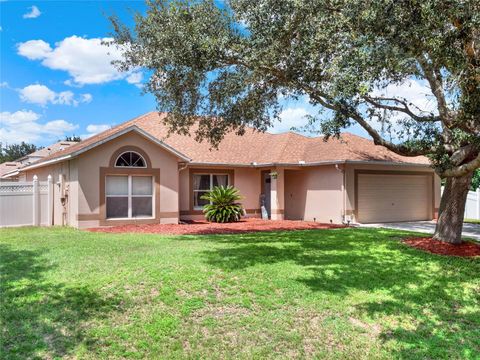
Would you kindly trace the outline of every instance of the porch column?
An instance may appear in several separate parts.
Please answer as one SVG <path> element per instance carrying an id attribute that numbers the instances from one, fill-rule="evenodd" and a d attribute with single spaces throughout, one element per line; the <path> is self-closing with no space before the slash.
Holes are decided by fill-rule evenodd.
<path id="1" fill-rule="evenodd" d="M 271 176 L 271 220 L 284 220 L 284 168 L 276 168 L 271 172 L 276 172 L 278 176 Z"/>

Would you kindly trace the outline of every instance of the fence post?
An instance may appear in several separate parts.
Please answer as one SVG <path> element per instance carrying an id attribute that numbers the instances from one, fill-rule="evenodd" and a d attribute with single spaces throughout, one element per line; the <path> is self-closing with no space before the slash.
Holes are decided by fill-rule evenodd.
<path id="1" fill-rule="evenodd" d="M 53 224 L 53 185 L 52 176 L 48 174 L 47 181 L 47 189 L 48 193 L 47 198 L 47 226 L 52 226 Z"/>
<path id="2" fill-rule="evenodd" d="M 38 179 L 37 175 L 34 175 L 33 178 L 33 207 L 33 225 L 35 226 L 39 226 L 40 222 L 39 211 L 39 188 Z"/>
<path id="3" fill-rule="evenodd" d="M 476 193 L 477 197 L 476 202 L 476 219 L 479 220 L 480 220 L 480 186 L 478 189 L 477 187 Z"/>

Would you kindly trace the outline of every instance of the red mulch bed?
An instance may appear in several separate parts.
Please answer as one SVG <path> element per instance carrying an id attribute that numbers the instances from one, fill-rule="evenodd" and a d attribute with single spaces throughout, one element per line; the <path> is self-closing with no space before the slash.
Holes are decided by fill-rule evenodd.
<path id="1" fill-rule="evenodd" d="M 480 245 L 472 242 L 464 242 L 456 245 L 436 240 L 430 237 L 419 237 L 417 238 L 409 238 L 404 240 L 405 243 L 410 246 L 419 249 L 435 254 L 451 256 L 466 257 L 471 257 L 480 256 Z"/>
<path id="2" fill-rule="evenodd" d="M 285 220 L 278 221 L 274 220 L 248 219 L 243 220 L 235 223 L 226 223 L 222 224 L 203 221 L 192 221 L 179 224 L 159 224 L 137 225 L 127 225 L 107 227 L 92 228 L 87 230 L 94 232 L 121 233 L 150 233 L 176 235 L 197 235 L 220 234 L 238 234 L 254 232 L 263 232 L 320 229 L 324 229 L 343 228 L 343 225 L 327 224 L 312 222 Z"/>

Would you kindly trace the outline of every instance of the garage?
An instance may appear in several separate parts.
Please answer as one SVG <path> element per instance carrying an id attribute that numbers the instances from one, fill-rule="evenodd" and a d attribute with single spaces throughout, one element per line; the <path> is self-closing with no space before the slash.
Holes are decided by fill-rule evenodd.
<path id="1" fill-rule="evenodd" d="M 432 220 L 432 202 L 433 176 L 430 174 L 403 174 L 399 173 L 381 174 L 359 173 L 357 177 L 357 206 L 358 212 L 357 221 L 361 223 Z"/>

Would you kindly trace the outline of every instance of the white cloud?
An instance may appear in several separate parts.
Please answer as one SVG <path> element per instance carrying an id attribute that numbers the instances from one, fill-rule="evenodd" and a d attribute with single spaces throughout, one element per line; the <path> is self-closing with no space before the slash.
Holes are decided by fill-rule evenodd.
<path id="1" fill-rule="evenodd" d="M 37 6 L 33 6 L 29 8 L 30 10 L 30 12 L 24 14 L 23 17 L 25 19 L 37 18 L 38 17 L 42 14 L 41 13 Z"/>
<path id="2" fill-rule="evenodd" d="M 31 60 L 38 60 L 46 58 L 52 51 L 50 45 L 46 42 L 42 40 L 31 40 L 23 43 L 17 44 L 17 52 L 18 54 L 27 58 Z"/>
<path id="3" fill-rule="evenodd" d="M 138 84 L 141 80 L 141 75 L 138 71 L 131 73 L 121 73 L 113 66 L 111 62 L 122 58 L 122 51 L 114 47 L 108 47 L 102 43 L 111 41 L 111 38 L 93 38 L 89 39 L 73 35 L 56 43 L 54 48 L 52 49 L 49 44 L 41 40 L 32 40 L 17 45 L 18 54 L 26 57 L 32 60 L 42 60 L 42 64 L 50 69 L 66 71 L 73 78 L 66 81 L 65 84 L 76 86 L 81 86 L 87 84 L 99 84 L 126 78 L 129 83 Z"/>
<path id="4" fill-rule="evenodd" d="M 29 122 L 33 122 L 37 120 L 42 116 L 30 110 L 22 110 L 14 113 L 6 112 L 1 112 L 0 115 L 1 122 L 2 124 L 13 125 L 20 123 Z"/>
<path id="5" fill-rule="evenodd" d="M 0 88 L 7 87 L 9 86 L 8 82 L 4 81 L 0 83 Z"/>
<path id="6" fill-rule="evenodd" d="M 0 142 L 5 143 L 17 143 L 23 141 L 33 143 L 38 142 L 47 143 L 53 141 L 78 128 L 78 126 L 63 120 L 55 120 L 44 123 L 39 123 L 38 121 L 41 117 L 41 115 L 30 110 L 21 110 L 14 112 L 0 112 Z"/>
<path id="7" fill-rule="evenodd" d="M 81 94 L 81 98 L 80 102 L 86 103 L 90 103 L 92 101 L 93 97 L 92 95 L 88 93 L 83 93 L 85 94 Z"/>
<path id="8" fill-rule="evenodd" d="M 19 90 L 21 100 L 25 102 L 38 104 L 44 106 L 49 102 L 53 103 L 56 97 L 55 92 L 51 90 L 47 87 L 43 85 L 36 84 L 34 85 L 29 85 L 24 88 Z"/>
<path id="9" fill-rule="evenodd" d="M 279 116 L 281 121 L 275 121 L 272 126 L 271 131 L 273 133 L 280 133 L 288 131 L 293 127 L 301 128 L 302 126 L 306 125 L 307 121 L 305 116 L 311 113 L 305 108 L 300 106 L 298 107 L 290 107 L 286 108 L 281 112 Z"/>
<path id="10" fill-rule="evenodd" d="M 74 99 L 74 93 L 70 91 L 64 91 L 57 94 L 55 100 L 52 102 L 55 104 L 72 105 L 76 106 L 78 105 L 78 101 Z"/>
<path id="11" fill-rule="evenodd" d="M 129 76 L 126 77 L 126 81 L 131 84 L 138 85 L 140 85 L 143 78 L 143 76 L 142 72 L 139 71 L 131 73 Z"/>
<path id="12" fill-rule="evenodd" d="M 85 134 L 81 137 L 86 138 L 95 135 L 99 133 L 107 130 L 111 128 L 111 126 L 107 124 L 89 124 L 86 129 L 88 133 L 89 134 Z"/>
<path id="13" fill-rule="evenodd" d="M 39 84 L 33 84 L 19 90 L 21 100 L 25 102 L 46 106 L 48 103 L 64 105 L 71 105 L 76 106 L 80 103 L 88 103 L 92 101 L 92 95 L 87 93 L 82 95 L 79 99 L 75 99 L 75 94 L 71 91 L 65 91 L 57 93 L 48 88 L 47 86 Z"/>

